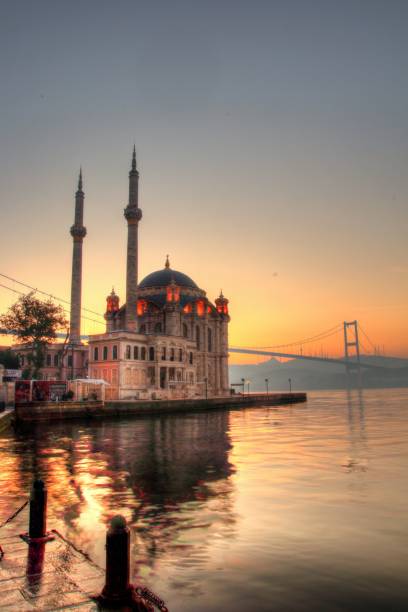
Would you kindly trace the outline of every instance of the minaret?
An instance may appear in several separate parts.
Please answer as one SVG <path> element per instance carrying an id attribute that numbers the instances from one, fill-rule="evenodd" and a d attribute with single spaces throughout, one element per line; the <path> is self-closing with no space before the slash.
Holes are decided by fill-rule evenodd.
<path id="1" fill-rule="evenodd" d="M 142 212 L 138 205 L 138 186 L 139 174 L 136 167 L 136 152 L 134 146 L 131 167 L 129 174 L 129 202 L 124 211 L 124 215 L 127 221 L 128 227 L 127 256 L 126 293 L 126 318 L 125 329 L 130 330 L 137 331 L 137 296 L 138 274 L 138 224 L 142 217 Z"/>
<path id="2" fill-rule="evenodd" d="M 82 247 L 83 239 L 86 234 L 86 229 L 83 225 L 84 192 L 82 190 L 82 170 L 80 170 L 78 184 L 78 188 L 75 195 L 75 214 L 74 225 L 71 227 L 70 232 L 73 238 L 72 278 L 71 283 L 71 299 L 70 322 L 70 343 L 77 344 L 81 343 L 80 336 L 81 302 L 82 274 Z"/>

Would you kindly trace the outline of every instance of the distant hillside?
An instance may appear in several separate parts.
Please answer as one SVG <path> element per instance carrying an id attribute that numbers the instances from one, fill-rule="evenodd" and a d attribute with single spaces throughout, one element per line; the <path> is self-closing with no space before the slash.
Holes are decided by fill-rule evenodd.
<path id="1" fill-rule="evenodd" d="M 240 383 L 242 378 L 250 381 L 250 391 L 264 391 L 266 387 L 265 378 L 269 379 L 269 390 L 287 390 L 289 385 L 288 378 L 292 379 L 292 389 L 297 390 L 346 388 L 348 383 L 344 366 L 340 364 L 328 364 L 321 362 L 295 359 L 281 363 L 275 357 L 265 362 L 255 365 L 230 365 L 230 383 Z M 400 359 L 375 356 L 363 356 L 359 359 L 363 362 L 378 366 L 381 369 L 362 369 L 362 386 L 375 388 L 382 387 L 403 387 L 408 386 L 408 359 Z M 352 375 L 352 385 L 357 383 L 357 375 Z"/>

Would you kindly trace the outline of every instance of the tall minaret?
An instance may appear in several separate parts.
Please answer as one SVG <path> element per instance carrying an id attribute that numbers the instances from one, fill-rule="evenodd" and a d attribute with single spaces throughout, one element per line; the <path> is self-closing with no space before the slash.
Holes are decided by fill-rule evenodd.
<path id="1" fill-rule="evenodd" d="M 136 152 L 134 147 L 133 152 L 131 168 L 129 175 L 129 202 L 124 211 L 124 215 L 127 221 L 128 227 L 127 256 L 126 293 L 126 322 L 125 326 L 127 330 L 132 330 L 137 331 L 137 295 L 138 273 L 138 224 L 142 217 L 142 212 L 138 205 L 138 186 L 139 174 L 136 167 Z"/>
<path id="2" fill-rule="evenodd" d="M 82 170 L 80 170 L 78 184 L 78 188 L 75 195 L 75 214 L 74 225 L 71 227 L 70 232 L 73 238 L 72 278 L 71 285 L 71 299 L 70 322 L 70 343 L 77 344 L 81 342 L 80 337 L 81 301 L 82 275 L 82 247 L 83 239 L 86 234 L 86 229 L 83 225 L 84 192 L 82 190 Z"/>

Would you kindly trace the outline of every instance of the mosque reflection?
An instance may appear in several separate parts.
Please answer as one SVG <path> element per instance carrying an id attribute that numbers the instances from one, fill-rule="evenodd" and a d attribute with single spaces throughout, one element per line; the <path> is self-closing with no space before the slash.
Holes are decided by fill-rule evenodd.
<path id="1" fill-rule="evenodd" d="M 197 563 L 202 563 L 206 545 L 212 536 L 232 537 L 235 529 L 232 475 L 235 467 L 229 461 L 231 446 L 229 434 L 229 412 L 219 412 L 178 417 L 174 416 L 92 424 L 65 423 L 50 427 L 38 426 L 33 430 L 29 439 L 21 437 L 19 451 L 21 486 L 26 487 L 33 477 L 43 477 L 47 483 L 51 515 L 68 537 L 102 562 L 104 538 L 107 524 L 112 515 L 120 513 L 125 516 L 132 529 L 134 552 L 139 564 L 152 567 L 157 556 L 177 553 L 179 563 L 193 562 L 195 552 Z"/>

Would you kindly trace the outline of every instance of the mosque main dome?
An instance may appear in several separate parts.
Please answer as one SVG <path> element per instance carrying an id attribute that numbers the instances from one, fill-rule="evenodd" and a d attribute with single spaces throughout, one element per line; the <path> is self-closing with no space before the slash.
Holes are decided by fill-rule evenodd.
<path id="1" fill-rule="evenodd" d="M 155 288 L 164 288 L 169 286 L 173 281 L 177 286 L 195 289 L 199 289 L 196 283 L 187 275 L 181 272 L 171 269 L 167 261 L 164 269 L 153 272 L 148 275 L 139 283 L 138 288 L 140 289 Z"/>

